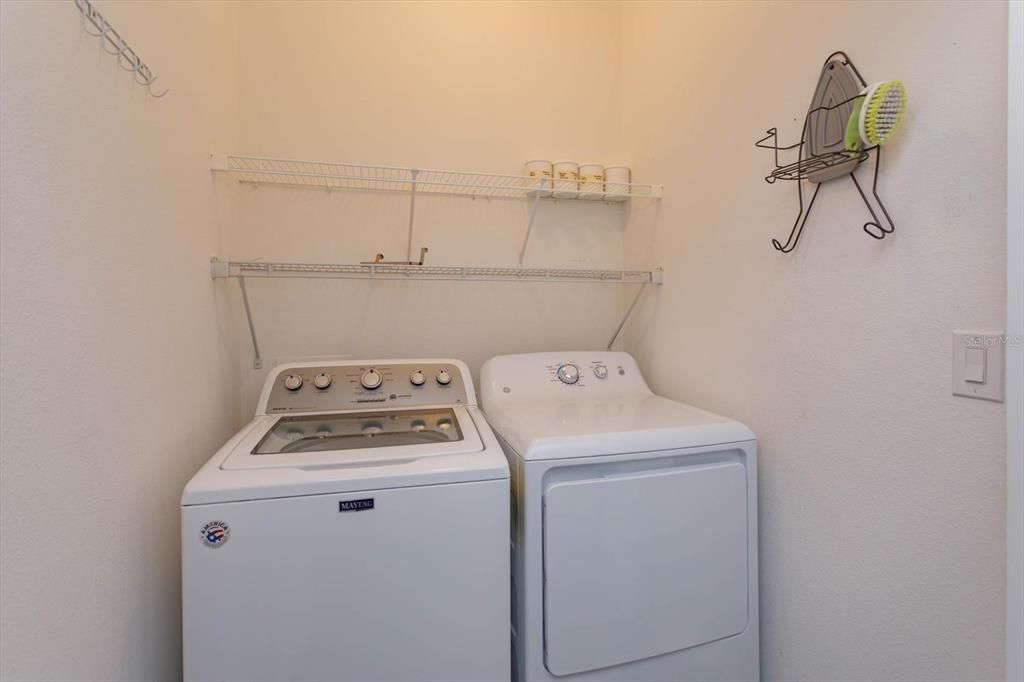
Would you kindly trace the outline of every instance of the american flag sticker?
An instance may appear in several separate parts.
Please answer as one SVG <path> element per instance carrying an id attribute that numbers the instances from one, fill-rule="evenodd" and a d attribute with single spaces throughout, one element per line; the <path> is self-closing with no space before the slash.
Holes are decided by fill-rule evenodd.
<path id="1" fill-rule="evenodd" d="M 227 524 L 222 521 L 211 521 L 202 527 L 200 535 L 204 544 L 211 547 L 218 547 L 224 544 L 230 538 L 230 530 Z"/>

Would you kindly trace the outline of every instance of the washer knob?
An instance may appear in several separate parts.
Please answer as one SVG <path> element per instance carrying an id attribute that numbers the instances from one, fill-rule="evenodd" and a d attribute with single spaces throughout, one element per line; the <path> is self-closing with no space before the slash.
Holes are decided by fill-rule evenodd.
<path id="1" fill-rule="evenodd" d="M 314 377 L 313 382 L 316 388 L 321 389 L 326 389 L 331 385 L 332 381 L 332 376 L 326 373 L 319 373 Z"/>
<path id="2" fill-rule="evenodd" d="M 606 366 L 602 365 L 598 365 L 594 367 L 594 375 L 599 379 L 605 379 L 608 375 L 608 371 Z"/>
<path id="3" fill-rule="evenodd" d="M 367 389 L 372 390 L 380 387 L 383 382 L 383 377 L 376 369 L 370 369 L 362 374 L 360 381 L 362 386 Z"/>
<path id="4" fill-rule="evenodd" d="M 284 382 L 285 387 L 290 391 L 296 391 L 302 387 L 303 383 L 303 379 L 301 376 L 294 374 L 285 375 Z"/>
<path id="5" fill-rule="evenodd" d="M 557 371 L 558 378 L 565 384 L 574 384 L 578 382 L 580 377 L 580 373 L 579 369 L 575 364 L 568 363 L 559 367 Z"/>
<path id="6" fill-rule="evenodd" d="M 436 379 L 437 383 L 441 385 L 447 385 L 451 383 L 452 377 L 450 373 L 445 369 L 443 369 L 438 372 Z"/>
<path id="7" fill-rule="evenodd" d="M 416 386 L 421 386 L 426 382 L 425 376 L 421 370 L 416 370 L 411 373 L 409 378 L 411 383 Z"/>

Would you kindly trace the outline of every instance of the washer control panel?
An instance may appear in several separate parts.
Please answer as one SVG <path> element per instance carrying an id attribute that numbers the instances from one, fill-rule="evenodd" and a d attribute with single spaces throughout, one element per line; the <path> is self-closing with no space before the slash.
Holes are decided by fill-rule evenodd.
<path id="1" fill-rule="evenodd" d="M 418 363 L 411 362 L 357 363 L 334 365 L 286 367 L 269 380 L 273 382 L 267 398 L 266 413 L 311 412 L 335 411 L 446 404 L 466 404 L 472 384 L 457 364 L 442 362 Z"/>

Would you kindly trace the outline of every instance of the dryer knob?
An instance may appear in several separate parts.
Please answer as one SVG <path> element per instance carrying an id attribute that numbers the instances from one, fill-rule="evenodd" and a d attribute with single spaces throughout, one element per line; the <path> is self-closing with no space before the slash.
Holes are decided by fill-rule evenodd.
<path id="1" fill-rule="evenodd" d="M 443 369 L 438 372 L 436 379 L 437 383 L 441 385 L 447 385 L 451 383 L 452 379 L 451 374 L 447 370 Z"/>
<path id="2" fill-rule="evenodd" d="M 285 375 L 284 382 L 284 386 L 290 391 L 296 391 L 302 387 L 303 383 L 303 379 L 301 376 L 294 374 Z"/>
<path id="3" fill-rule="evenodd" d="M 319 373 L 314 377 L 313 382 L 317 389 L 326 389 L 331 385 L 332 381 L 332 376 L 326 373 Z"/>
<path id="4" fill-rule="evenodd" d="M 378 388 L 383 384 L 383 377 L 376 369 L 370 369 L 363 373 L 360 380 L 363 387 L 370 390 Z"/>
<path id="5" fill-rule="evenodd" d="M 424 373 L 420 370 L 416 370 L 411 373 L 409 378 L 411 383 L 416 386 L 422 386 L 426 381 Z"/>
<path id="6" fill-rule="evenodd" d="M 557 371 L 558 378 L 565 384 L 574 384 L 578 382 L 580 377 L 580 372 L 578 367 L 573 364 L 569 363 L 559 367 Z"/>

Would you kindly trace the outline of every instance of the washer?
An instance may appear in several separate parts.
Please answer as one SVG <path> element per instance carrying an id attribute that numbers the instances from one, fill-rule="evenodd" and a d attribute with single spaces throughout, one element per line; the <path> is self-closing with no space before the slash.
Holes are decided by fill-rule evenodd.
<path id="1" fill-rule="evenodd" d="M 182 497 L 184 679 L 189 680 L 507 680 L 509 676 L 509 470 L 501 449 L 476 405 L 471 375 L 463 362 L 449 360 L 388 360 L 290 364 L 270 371 L 254 419 L 227 443 L 188 483 Z"/>
<path id="2" fill-rule="evenodd" d="M 613 352 L 560 352 L 495 357 L 481 370 L 481 404 L 506 453 L 512 469 L 513 620 L 513 680 L 758 680 L 759 674 L 756 477 L 755 435 L 740 423 L 652 394 L 631 355 Z"/>

